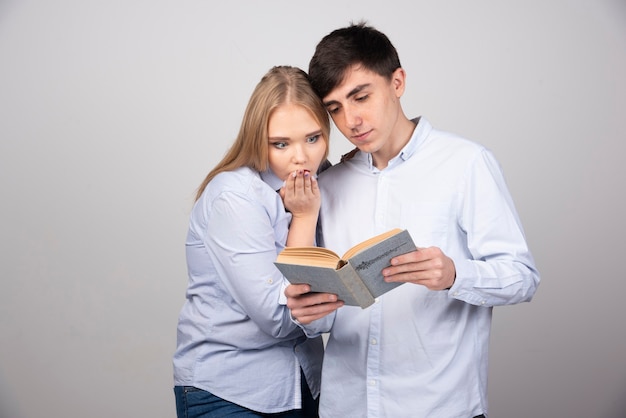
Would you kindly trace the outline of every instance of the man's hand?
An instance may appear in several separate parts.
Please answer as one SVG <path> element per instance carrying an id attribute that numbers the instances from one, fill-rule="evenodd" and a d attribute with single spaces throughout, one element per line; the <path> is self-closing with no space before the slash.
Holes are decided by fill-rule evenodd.
<path id="1" fill-rule="evenodd" d="M 337 299 L 337 295 L 328 293 L 310 293 L 310 286 L 306 284 L 295 284 L 287 286 L 284 293 L 287 297 L 287 305 L 291 312 L 291 316 L 303 324 L 308 324 L 313 321 L 321 318 L 333 312 L 345 304 Z"/>
<path id="2" fill-rule="evenodd" d="M 430 247 L 426 248 L 421 248 L 416 251 L 395 257 L 391 261 L 391 266 L 383 270 L 383 274 L 386 282 L 408 282 L 422 285 L 431 290 L 442 290 L 450 288 L 454 283 L 456 276 L 456 270 L 453 260 L 445 255 L 439 247 Z"/>

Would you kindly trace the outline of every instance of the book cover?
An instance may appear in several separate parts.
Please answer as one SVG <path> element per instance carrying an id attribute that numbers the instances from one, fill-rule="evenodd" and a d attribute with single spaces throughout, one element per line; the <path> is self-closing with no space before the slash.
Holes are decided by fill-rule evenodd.
<path id="1" fill-rule="evenodd" d="M 288 262 L 279 256 L 279 260 L 275 264 L 284 276 L 292 283 L 306 283 L 310 285 L 312 292 L 321 292 L 337 294 L 339 299 L 344 301 L 345 305 L 359 306 L 364 308 L 373 304 L 375 298 L 403 284 L 402 282 L 394 283 L 388 283 L 383 280 L 382 270 L 390 265 L 390 258 L 416 250 L 416 248 L 408 231 L 397 229 L 390 237 L 388 233 L 382 235 L 388 236 L 380 241 L 375 242 L 370 246 L 358 251 L 346 260 L 342 260 L 337 256 L 334 263 L 335 267 L 315 265 L 314 257 L 298 257 Z M 316 248 L 309 248 L 308 251 L 315 254 Z M 351 249 L 346 254 L 352 254 Z M 320 249 L 327 253 L 325 249 Z"/>

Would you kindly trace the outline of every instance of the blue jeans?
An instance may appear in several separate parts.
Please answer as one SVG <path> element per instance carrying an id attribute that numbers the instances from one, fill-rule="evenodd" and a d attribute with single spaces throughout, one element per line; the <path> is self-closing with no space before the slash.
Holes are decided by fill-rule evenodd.
<path id="1" fill-rule="evenodd" d="M 296 409 L 274 414 L 267 414 L 256 412 L 225 400 L 216 396 L 209 392 L 190 386 L 175 386 L 174 390 L 176 402 L 176 410 L 178 418 L 220 418 L 224 417 L 237 418 L 318 418 L 318 400 L 314 400 L 310 392 L 303 375 L 302 380 L 302 409 Z"/>

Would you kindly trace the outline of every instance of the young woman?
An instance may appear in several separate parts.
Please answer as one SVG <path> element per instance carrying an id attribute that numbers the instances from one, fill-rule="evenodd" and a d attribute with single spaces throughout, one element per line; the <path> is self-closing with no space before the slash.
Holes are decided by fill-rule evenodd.
<path id="1" fill-rule="evenodd" d="M 315 174 L 327 157 L 330 126 L 326 110 L 312 89 L 304 72 L 295 67 L 273 67 L 260 81 L 251 96 L 236 140 L 221 162 L 209 173 L 199 188 L 191 215 L 186 247 L 189 280 L 185 303 L 179 316 L 177 348 L 173 360 L 177 417 L 263 417 L 267 416 L 296 417 L 317 416 L 317 403 L 323 347 L 321 339 L 308 339 L 291 319 L 284 295 L 286 281 L 273 264 L 278 253 L 287 245 L 314 245 L 316 224 L 321 200 Z"/>

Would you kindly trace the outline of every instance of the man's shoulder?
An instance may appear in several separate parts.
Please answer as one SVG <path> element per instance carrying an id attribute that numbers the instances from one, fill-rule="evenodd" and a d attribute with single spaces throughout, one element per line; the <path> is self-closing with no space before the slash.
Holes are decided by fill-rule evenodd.
<path id="1" fill-rule="evenodd" d="M 429 125 L 428 134 L 428 143 L 436 148 L 441 147 L 450 151 L 462 152 L 470 152 L 470 153 L 485 149 L 484 145 L 468 137 L 455 132 L 436 128 Z"/>

